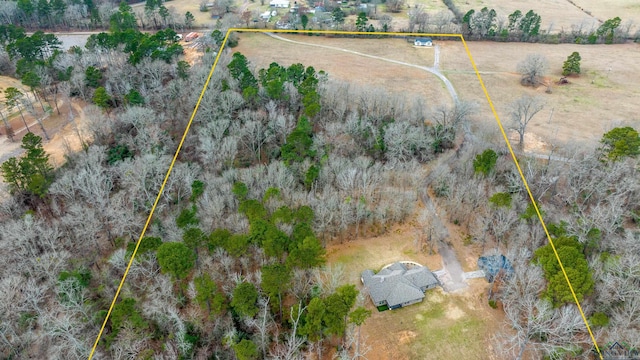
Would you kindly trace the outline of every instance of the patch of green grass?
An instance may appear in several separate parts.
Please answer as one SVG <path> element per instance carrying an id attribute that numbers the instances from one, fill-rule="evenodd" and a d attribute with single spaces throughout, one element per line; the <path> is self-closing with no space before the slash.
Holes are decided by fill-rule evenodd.
<path id="1" fill-rule="evenodd" d="M 469 246 L 472 245 L 473 241 L 473 237 L 469 234 L 468 234 L 462 238 L 464 247 L 465 246 Z"/>
<path id="2" fill-rule="evenodd" d="M 429 303 L 428 297 L 423 301 L 428 303 L 428 308 L 421 312 L 416 315 L 416 325 L 420 328 L 425 323 L 437 320 L 443 319 L 445 315 L 445 309 L 443 303 Z"/>
<path id="3" fill-rule="evenodd" d="M 578 96 L 573 98 L 573 102 L 576 103 L 583 105 L 589 105 L 593 104 L 593 100 L 587 97 L 583 96 Z"/>
<path id="4" fill-rule="evenodd" d="M 352 252 L 344 253 L 340 255 L 336 258 L 334 262 L 339 263 L 346 265 L 348 265 L 361 262 L 367 258 L 367 256 L 366 252 L 358 251 L 354 251 Z"/>
<path id="5" fill-rule="evenodd" d="M 483 347 L 484 339 L 484 325 L 480 319 L 472 316 L 465 316 L 454 321 L 446 318 L 443 314 L 431 319 L 426 318 L 419 322 L 418 335 L 410 346 L 411 358 L 426 358 L 424 354 L 429 354 L 428 359 L 481 359 L 486 355 Z"/>
<path id="6" fill-rule="evenodd" d="M 474 312 L 469 310 L 464 299 L 447 296 L 435 291 L 428 291 L 424 300 L 421 304 L 410 306 L 390 312 L 394 319 L 394 323 L 404 323 L 405 329 L 415 332 L 416 336 L 407 346 L 407 353 L 411 359 L 487 359 L 486 349 L 482 346 L 485 342 L 486 326 L 482 319 Z M 448 316 L 448 310 L 452 306 L 463 312 L 457 319 L 453 319 Z M 407 326 L 408 321 L 411 325 Z"/>
<path id="7" fill-rule="evenodd" d="M 591 85 L 596 87 L 597 88 L 611 88 L 613 87 L 606 73 L 604 74 L 601 72 L 593 70 L 591 70 L 586 72 L 587 78 L 591 80 L 590 81 Z"/>
<path id="8" fill-rule="evenodd" d="M 408 255 L 416 255 L 416 251 L 414 249 L 410 248 L 405 250 L 404 249 L 403 254 Z"/>

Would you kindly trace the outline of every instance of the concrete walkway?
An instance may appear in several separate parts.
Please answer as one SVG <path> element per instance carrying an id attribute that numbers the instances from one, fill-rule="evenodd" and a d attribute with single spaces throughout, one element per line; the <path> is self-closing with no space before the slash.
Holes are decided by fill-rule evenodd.
<path id="1" fill-rule="evenodd" d="M 444 290 L 448 292 L 452 292 L 466 288 L 469 285 L 463 280 L 465 280 L 463 276 L 464 272 L 452 248 L 443 242 L 438 245 L 438 251 L 442 258 L 443 264 L 446 274 L 442 277 L 441 282 Z"/>

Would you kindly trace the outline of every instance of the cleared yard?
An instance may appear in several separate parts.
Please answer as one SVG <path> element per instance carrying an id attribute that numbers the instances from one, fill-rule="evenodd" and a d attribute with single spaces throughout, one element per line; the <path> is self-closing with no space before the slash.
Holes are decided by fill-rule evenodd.
<path id="1" fill-rule="evenodd" d="M 371 351 L 365 355 L 370 360 L 406 359 L 492 359 L 493 354 L 489 345 L 491 330 L 496 328 L 503 319 L 501 311 L 491 309 L 487 304 L 486 293 L 488 284 L 482 279 L 474 279 L 463 293 L 451 294 L 445 293 L 439 288 L 427 291 L 426 297 L 423 302 L 397 310 L 378 312 L 367 297 L 365 304 L 372 311 L 372 315 L 363 326 L 362 334 Z M 413 260 L 426 265 L 433 270 L 441 269 L 441 258 L 437 255 L 429 256 L 415 251 L 413 232 L 413 226 L 407 225 L 398 228 L 383 236 L 363 239 L 328 246 L 328 263 L 332 265 L 343 264 L 347 282 L 356 284 L 361 289 L 360 272 L 366 269 L 378 270 L 384 265 L 399 260 Z"/>
<path id="2" fill-rule="evenodd" d="M 286 66 L 295 63 L 301 63 L 327 72 L 331 78 L 352 82 L 361 86 L 371 85 L 384 88 L 387 92 L 410 96 L 414 95 L 424 97 L 429 105 L 438 105 L 442 103 L 450 103 L 451 99 L 443 83 L 435 76 L 422 70 L 334 50 L 294 44 L 272 38 L 262 34 L 246 34 L 240 34 L 239 46 L 232 50 L 244 53 L 256 68 L 264 68 L 274 61 Z M 294 35 L 282 36 L 298 41 L 337 47 L 386 58 L 424 66 L 433 66 L 433 48 L 416 48 L 402 39 L 340 39 L 316 36 Z"/>
<path id="3" fill-rule="evenodd" d="M 89 135 L 88 126 L 83 109 L 88 105 L 80 100 L 73 100 L 72 105 L 76 123 L 79 129 L 75 128 L 73 123 L 68 119 L 69 105 L 59 96 L 58 103 L 61 114 L 59 116 L 54 106 L 50 115 L 42 121 L 51 139 L 50 141 L 43 141 L 45 150 L 50 156 L 51 163 L 55 166 L 61 166 L 65 160 L 64 156 L 69 151 L 78 151 L 83 147 L 79 137 L 87 139 Z M 14 131 L 16 141 L 10 142 L 6 135 L 4 124 L 0 125 L 0 163 L 10 157 L 18 155 L 22 151 L 20 147 L 22 137 L 27 133 L 21 115 L 15 107 L 10 116 L 9 122 Z M 24 88 L 20 81 L 10 77 L 0 76 L 0 98 L 4 103 L 4 90 L 9 87 L 15 87 L 25 94 L 30 95 L 29 90 Z M 23 108 L 23 115 L 31 131 L 35 134 L 44 138 L 42 131 L 33 115 Z M 34 104 L 40 116 L 40 104 Z M 7 110 L 2 104 L 2 111 L 6 116 Z M 49 100 L 53 107 L 53 100 L 50 96 Z"/>

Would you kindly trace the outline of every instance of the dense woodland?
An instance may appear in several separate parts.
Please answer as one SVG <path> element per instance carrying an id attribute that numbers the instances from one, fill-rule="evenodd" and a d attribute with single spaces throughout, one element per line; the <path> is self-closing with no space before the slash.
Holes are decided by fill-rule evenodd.
<path id="1" fill-rule="evenodd" d="M 309 354 L 354 358 L 366 351 L 356 328 L 367 320 L 366 300 L 354 285 L 345 284 L 338 270 L 325 266 L 324 249 L 326 242 L 384 233 L 392 225 L 417 217 L 423 226 L 435 229 L 432 241 L 446 241 L 445 221 L 460 225 L 483 250 L 496 249 L 508 255 L 516 269 L 492 301 L 505 311 L 506 323 L 496 331 L 494 349 L 510 359 L 532 354 L 554 358 L 588 357 L 591 347 L 589 338 L 516 169 L 498 141 L 493 143 L 475 128 L 472 113 L 477 104 L 460 102 L 451 107 L 446 99 L 413 99 L 372 88 L 343 83 L 320 70 L 300 64 L 255 69 L 244 55 L 225 51 L 206 92 L 192 127 L 165 188 L 98 347 L 95 358 L 144 358 L 297 359 Z M 93 137 L 59 169 L 50 167 L 39 136 L 24 136 L 25 155 L 1 165 L 12 195 L 0 204 L 0 273 L 0 347 L 3 358 L 87 358 L 207 76 L 220 42 L 220 32 L 208 38 L 211 47 L 193 67 L 181 60 L 173 32 L 146 35 L 128 26 L 91 37 L 86 47 L 56 52 L 56 38 L 39 32 L 28 37 L 16 27 L 4 33 L 3 45 L 10 56 L 4 71 L 29 82 L 35 99 L 45 102 L 76 98 L 95 103 L 86 107 Z M 566 159 L 534 160 L 521 156 L 519 160 L 597 339 L 604 345 L 609 341 L 639 342 L 638 207 L 639 187 L 637 173 L 638 133 L 632 128 L 617 128 L 603 136 L 601 148 L 566 150 Z M 447 215 L 429 213 L 430 206 L 418 209 L 419 201 L 435 201 Z"/>
<path id="2" fill-rule="evenodd" d="M 453 145 L 455 129 L 465 116 L 444 105 L 440 108 L 441 123 L 425 126 L 427 107 L 424 100 L 389 96 L 382 90 L 360 88 L 330 80 L 330 75 L 298 63 L 287 67 L 273 63 L 266 69 L 254 69 L 244 55 L 225 53 L 207 90 L 191 130 L 140 247 L 119 300 L 112 313 L 98 350 L 97 358 L 151 357 L 296 358 L 309 351 L 320 353 L 353 341 L 352 324 L 361 325 L 367 315 L 353 285 L 345 285 L 333 271 L 319 268 L 324 262 L 324 242 L 382 232 L 413 214 L 425 164 Z M 65 74 L 54 82 L 33 86 L 34 96 L 51 102 L 53 87 L 67 90 L 67 95 L 95 103 L 86 109 L 94 136 L 81 152 L 69 155 L 66 165 L 56 170 L 47 164 L 40 137 L 29 134 L 23 139 L 26 156 L 6 162 L 2 169 L 13 196 L 2 203 L 2 327 L 3 357 L 86 358 L 127 264 L 213 60 L 215 48 L 203 56 L 202 63 L 190 67 L 169 51 L 173 40 L 168 34 L 142 35 L 132 30 L 94 35 L 84 48 L 65 53 L 55 50 L 56 39 L 39 33 L 29 36 L 17 31 L 4 43 L 12 61 L 15 76 Z M 23 44 L 50 51 L 52 55 L 31 59 L 22 55 Z M 144 51 L 147 44 L 165 44 L 156 51 Z"/>

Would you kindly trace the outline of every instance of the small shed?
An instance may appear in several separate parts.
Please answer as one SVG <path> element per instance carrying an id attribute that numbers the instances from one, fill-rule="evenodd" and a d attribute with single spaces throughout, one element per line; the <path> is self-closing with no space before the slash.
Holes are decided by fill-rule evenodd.
<path id="1" fill-rule="evenodd" d="M 416 38 L 414 41 L 414 45 L 417 46 L 424 46 L 431 47 L 432 45 L 432 39 L 428 37 L 424 38 Z"/>
<path id="2" fill-rule="evenodd" d="M 268 10 L 261 14 L 260 13 L 260 18 L 266 21 L 268 21 L 271 17 L 271 11 Z"/>
<path id="3" fill-rule="evenodd" d="M 510 276 L 514 270 L 510 262 L 504 255 L 500 254 L 495 254 L 497 255 L 483 256 L 478 259 L 478 267 L 485 272 L 485 277 L 488 282 L 492 282 L 498 273 L 503 270 L 506 276 Z"/>

